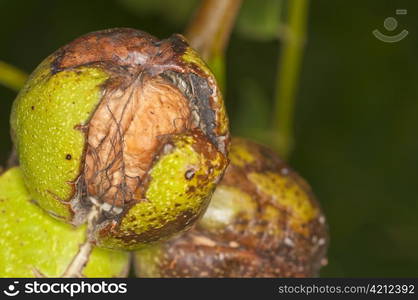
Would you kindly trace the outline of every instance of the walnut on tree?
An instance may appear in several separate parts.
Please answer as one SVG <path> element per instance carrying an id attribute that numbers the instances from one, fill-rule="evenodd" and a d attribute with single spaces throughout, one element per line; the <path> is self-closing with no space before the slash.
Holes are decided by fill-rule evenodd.
<path id="1" fill-rule="evenodd" d="M 317 276 L 321 267 L 326 264 L 326 253 L 328 245 L 328 232 L 325 217 L 307 182 L 291 169 L 275 154 L 264 146 L 239 138 L 233 138 L 229 157 L 231 161 L 221 182 L 217 187 L 207 211 L 193 229 L 177 237 L 156 245 L 152 245 L 135 252 L 135 270 L 138 277 L 308 277 Z"/>
<path id="2" fill-rule="evenodd" d="M 142 31 L 124 28 L 119 28 L 89 33 L 80 37 L 59 49 L 43 61 L 32 74 L 14 102 L 11 119 L 12 134 L 25 184 L 34 202 L 51 215 L 76 226 L 84 223 L 92 208 L 98 208 L 100 212 L 90 236 L 98 246 L 110 248 L 136 249 L 147 243 L 163 239 L 190 227 L 206 209 L 216 184 L 226 170 L 229 139 L 228 122 L 221 94 L 212 73 L 181 35 L 176 34 L 166 39 L 160 40 Z"/>

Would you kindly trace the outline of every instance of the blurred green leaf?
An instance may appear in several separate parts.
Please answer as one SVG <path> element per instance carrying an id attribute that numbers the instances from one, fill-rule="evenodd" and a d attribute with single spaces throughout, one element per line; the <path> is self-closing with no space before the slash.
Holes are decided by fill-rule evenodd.
<path id="1" fill-rule="evenodd" d="M 4 84 L 3 85 L 12 89 L 16 91 L 18 91 L 21 89 L 27 78 L 27 74 L 21 70 L 14 66 L 1 61 L 0 62 L 0 84 Z"/>
<path id="2" fill-rule="evenodd" d="M 238 17 L 236 30 L 241 35 L 247 38 L 263 41 L 278 39 L 278 32 L 281 21 L 281 13 L 283 4 L 283 0 L 244 0 L 242 6 L 240 13 Z"/>
<path id="3" fill-rule="evenodd" d="M 239 97 L 240 105 L 237 106 L 235 112 L 237 117 L 233 122 L 234 126 L 233 129 L 233 134 L 258 140 L 264 139 L 260 136 L 269 126 L 269 121 L 266 117 L 270 111 L 269 99 L 262 87 L 252 78 L 244 78 L 242 81 L 242 86 L 246 88 L 240 89 Z"/>
<path id="4" fill-rule="evenodd" d="M 184 0 L 180 1 L 176 0 L 117 0 L 121 5 L 125 7 L 131 12 L 139 16 L 158 15 L 162 15 L 164 22 L 169 22 L 174 24 L 183 23 L 187 22 L 192 14 L 195 7 L 199 1 L 195 0 Z"/>

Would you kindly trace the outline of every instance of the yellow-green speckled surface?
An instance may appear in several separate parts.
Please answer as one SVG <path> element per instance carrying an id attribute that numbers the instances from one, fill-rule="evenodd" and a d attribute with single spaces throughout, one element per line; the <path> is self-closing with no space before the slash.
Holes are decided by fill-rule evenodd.
<path id="1" fill-rule="evenodd" d="M 0 176 L 0 214 L 1 218 L 0 227 L 0 277 L 35 277 L 32 269 L 36 268 L 47 277 L 58 277 L 62 274 L 72 258 L 77 253 L 79 245 L 84 241 L 85 226 L 75 229 L 69 225 L 53 219 L 30 201 L 30 197 L 23 183 L 22 173 L 19 168 L 13 168 Z M 128 253 L 95 248 L 83 274 L 88 277 L 114 277 L 124 275 L 129 261 Z"/>
<path id="2" fill-rule="evenodd" d="M 102 69 L 88 67 L 80 67 L 76 69 L 63 71 L 51 76 L 50 63 L 49 57 L 36 69 L 15 101 L 13 106 L 11 120 L 12 134 L 18 151 L 25 182 L 33 199 L 37 201 L 41 207 L 55 215 L 68 219 L 71 217 L 68 206 L 56 200 L 69 201 L 73 193 L 71 183 L 78 177 L 80 170 L 80 162 L 84 148 L 85 135 L 74 126 L 86 124 L 101 97 L 100 85 L 109 77 Z"/>
<path id="3" fill-rule="evenodd" d="M 246 146 L 246 142 L 241 139 L 233 139 L 234 143 L 231 146 L 229 157 L 231 164 L 233 164 L 237 166 L 242 167 L 247 164 L 253 163 L 256 159 L 256 158 Z"/>
<path id="4" fill-rule="evenodd" d="M 206 208 L 210 197 L 215 187 L 215 181 L 225 169 L 226 163 L 222 155 L 209 143 L 205 144 L 203 151 L 212 151 L 213 158 L 198 150 L 196 144 L 198 137 L 186 135 L 180 135 L 174 138 L 174 147 L 171 152 L 162 156 L 153 167 L 150 172 L 151 179 L 146 194 L 146 201 L 135 204 L 124 217 L 117 233 L 117 238 L 107 238 L 103 240 L 103 246 L 115 248 L 122 244 L 129 249 L 135 249 L 143 246 L 140 236 L 150 230 L 157 230 L 161 229 L 166 232 L 161 238 L 163 239 L 182 229 L 184 222 L 189 222 L 202 214 Z M 194 170 L 193 178 L 187 179 L 186 173 L 190 170 Z M 130 240 L 123 237 L 136 235 Z M 169 226 L 173 226 L 172 230 L 165 228 Z"/>
<path id="5" fill-rule="evenodd" d="M 319 215 L 319 210 L 316 204 L 311 197 L 310 189 L 303 180 L 296 175 L 286 166 L 271 168 L 278 163 L 271 160 L 272 154 L 263 153 L 261 147 L 244 139 L 234 138 L 229 155 L 231 162 L 231 166 L 235 167 L 240 172 L 245 172 L 245 178 L 255 187 L 255 191 L 260 195 L 264 195 L 268 197 L 271 203 L 267 205 L 264 215 L 267 219 L 284 218 L 284 216 L 279 216 L 284 212 L 276 210 L 273 206 L 279 207 L 292 217 L 288 221 L 293 230 L 302 234 L 309 234 L 304 226 Z"/>
<path id="6" fill-rule="evenodd" d="M 276 204 L 281 206 L 291 213 L 290 224 L 293 228 L 294 231 L 304 234 L 308 234 L 307 229 L 303 226 L 318 216 L 318 208 L 314 206 L 309 198 L 310 196 L 305 192 L 301 188 L 295 181 L 288 177 L 273 172 L 259 173 L 254 172 L 247 175 L 249 180 L 253 182 L 262 193 L 268 194 Z"/>

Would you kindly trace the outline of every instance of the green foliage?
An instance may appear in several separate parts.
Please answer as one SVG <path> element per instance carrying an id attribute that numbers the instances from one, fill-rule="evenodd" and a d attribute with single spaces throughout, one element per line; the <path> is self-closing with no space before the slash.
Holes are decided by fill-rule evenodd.
<path id="1" fill-rule="evenodd" d="M 236 28 L 236 32 L 246 38 L 262 41 L 274 40 L 278 38 L 282 12 L 283 0 L 243 0 L 241 9 L 237 21 Z M 178 25 L 181 24 L 187 24 L 194 10 L 200 2 L 196 0 L 140 0 L 118 0 L 119 3 L 125 7 L 131 12 L 140 17 L 144 17 L 152 15 L 157 16 L 167 22 Z"/>
<path id="2" fill-rule="evenodd" d="M 174 0 L 140 0 L 142 1 L 134 0 L 118 0 L 119 3 L 127 8 L 131 12 L 135 13 L 136 15 L 140 17 L 152 15 L 158 16 L 166 21 L 174 24 L 185 23 L 190 17 L 194 9 L 199 2 L 195 0 L 180 0 L 182 1 Z"/>
<path id="3" fill-rule="evenodd" d="M 237 22 L 236 28 L 237 32 L 245 38 L 261 41 L 267 41 L 276 40 L 279 36 L 279 31 L 282 20 L 282 12 L 284 1 L 282 0 L 244 0 L 242 6 Z"/>

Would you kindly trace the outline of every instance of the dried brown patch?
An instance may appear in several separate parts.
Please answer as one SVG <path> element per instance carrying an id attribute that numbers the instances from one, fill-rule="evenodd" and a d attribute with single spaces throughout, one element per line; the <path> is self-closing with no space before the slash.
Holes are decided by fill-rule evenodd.
<path id="1" fill-rule="evenodd" d="M 157 77 L 151 78 L 145 75 L 138 79 L 125 90 L 115 90 L 105 94 L 104 98 L 94 114 L 89 124 L 88 143 L 85 162 L 85 177 L 89 194 L 93 195 L 112 205 L 121 206 L 130 201 L 138 201 L 142 198 L 138 189 L 144 176 L 152 163 L 155 152 L 159 145 L 159 136 L 181 133 L 190 129 L 190 113 L 187 99 L 175 88 Z"/>

